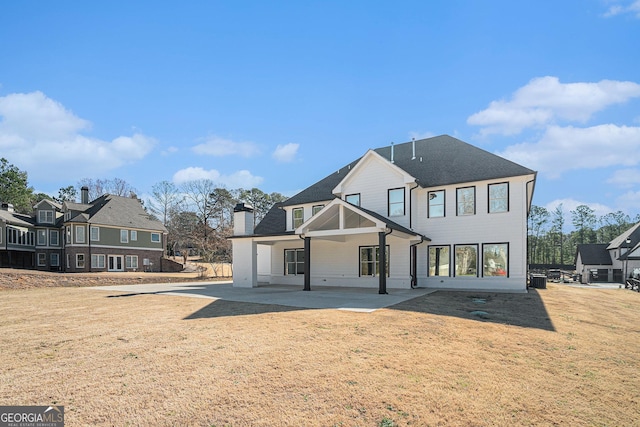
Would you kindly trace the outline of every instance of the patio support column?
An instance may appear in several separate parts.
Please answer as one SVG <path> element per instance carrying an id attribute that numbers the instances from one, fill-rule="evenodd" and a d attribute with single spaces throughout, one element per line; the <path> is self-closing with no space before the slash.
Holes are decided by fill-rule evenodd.
<path id="1" fill-rule="evenodd" d="M 311 250 L 310 237 L 305 236 L 304 241 L 304 286 L 303 291 L 310 291 L 311 289 L 310 283 L 311 279 L 310 270 L 311 264 L 310 260 L 311 256 Z"/>
<path id="2" fill-rule="evenodd" d="M 386 232 L 379 232 L 379 256 L 378 260 L 379 270 L 379 294 L 387 294 L 386 285 L 387 270 L 386 259 Z"/>

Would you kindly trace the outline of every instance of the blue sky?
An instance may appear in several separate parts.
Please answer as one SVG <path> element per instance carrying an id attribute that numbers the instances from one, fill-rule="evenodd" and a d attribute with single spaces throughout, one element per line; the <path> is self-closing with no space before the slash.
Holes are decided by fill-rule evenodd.
<path id="1" fill-rule="evenodd" d="M 77 184 L 82 178 L 125 179 L 145 197 L 156 182 L 209 178 L 229 188 L 249 187 L 291 195 L 374 148 L 426 136 L 450 135 L 539 171 L 534 203 L 552 209 L 560 202 L 567 211 L 582 203 L 591 206 L 598 215 L 620 210 L 635 217 L 640 211 L 640 0 L 581 0 L 520 2 L 490 1 L 269 1 L 5 2 L 0 13 L 0 156 L 29 173 L 30 184 L 37 190 L 56 196 L 59 188 Z"/>

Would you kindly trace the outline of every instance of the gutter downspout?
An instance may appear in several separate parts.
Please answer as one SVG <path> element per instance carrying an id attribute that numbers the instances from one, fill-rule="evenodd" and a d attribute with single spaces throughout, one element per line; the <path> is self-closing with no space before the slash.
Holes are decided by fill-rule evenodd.
<path id="1" fill-rule="evenodd" d="M 409 202 L 409 228 L 412 229 L 412 191 L 420 186 L 418 182 L 418 180 L 417 178 L 414 182 L 416 183 L 416 186 L 411 188 L 410 187 Z"/>
<path id="2" fill-rule="evenodd" d="M 528 192 L 529 183 L 533 183 L 532 188 L 531 201 L 531 205 L 527 206 L 526 225 L 526 239 L 525 237 L 526 247 L 525 254 L 527 275 L 525 281 L 526 290 L 529 286 L 528 274 L 529 270 L 530 260 L 529 255 L 529 224 L 528 220 L 530 212 L 530 209 L 533 203 L 533 195 L 535 188 L 535 183 L 537 175 L 536 171 L 533 179 L 526 182 L 525 185 Z M 528 197 L 527 198 L 527 204 L 529 204 Z"/>
<path id="3" fill-rule="evenodd" d="M 412 289 L 417 289 L 417 246 L 425 242 L 425 238 L 421 234 L 421 241 L 410 245 L 410 271 L 411 281 L 410 285 Z"/>

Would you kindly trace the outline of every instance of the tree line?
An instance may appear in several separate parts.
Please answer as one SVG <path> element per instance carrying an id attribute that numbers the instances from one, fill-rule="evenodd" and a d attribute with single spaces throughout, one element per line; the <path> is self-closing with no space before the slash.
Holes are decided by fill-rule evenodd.
<path id="1" fill-rule="evenodd" d="M 575 210 L 569 211 L 571 222 L 574 228 L 571 232 L 565 232 L 567 228 L 565 212 L 562 203 L 552 211 L 540 206 L 533 205 L 528 219 L 528 264 L 542 264 L 567 265 L 574 264 L 578 244 L 608 243 L 640 220 L 640 213 L 633 218 L 620 211 L 608 213 L 598 217 L 593 209 L 585 205 L 578 205 Z"/>
<path id="2" fill-rule="evenodd" d="M 79 181 L 76 186 L 70 185 L 59 189 L 57 196 L 51 196 L 44 193 L 35 193 L 33 187 L 29 186 L 27 173 L 9 163 L 7 159 L 0 158 L 0 202 L 13 204 L 16 213 L 31 214 L 35 204 L 45 199 L 61 203 L 66 201 L 78 202 L 79 191 L 83 186 L 88 188 L 89 200 L 93 200 L 104 194 L 108 194 L 139 199 L 148 214 L 153 218 L 163 223 L 168 231 L 167 254 L 171 256 L 188 254 L 199 256 L 203 262 L 231 262 L 231 245 L 227 238 L 233 234 L 233 209 L 237 203 L 244 202 L 254 207 L 254 226 L 264 217 L 272 205 L 286 200 L 285 196 L 276 192 L 268 194 L 257 188 L 245 189 L 227 189 L 208 179 L 190 181 L 178 186 L 168 181 L 162 181 L 154 185 L 149 200 L 140 200 L 136 188 L 123 179 L 94 179 L 86 178 Z"/>

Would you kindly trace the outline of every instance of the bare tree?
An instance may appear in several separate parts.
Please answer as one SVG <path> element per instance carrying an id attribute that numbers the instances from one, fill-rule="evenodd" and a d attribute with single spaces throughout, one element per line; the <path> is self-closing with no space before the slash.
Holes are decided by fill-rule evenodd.
<path id="1" fill-rule="evenodd" d="M 89 200 L 94 200 L 105 194 L 127 197 L 134 197 L 137 192 L 135 188 L 124 180 L 119 178 L 107 179 L 98 179 L 84 178 L 78 182 L 78 187 L 82 187 L 86 186 L 89 190 Z"/>
<path id="2" fill-rule="evenodd" d="M 171 214 L 179 210 L 179 206 L 183 201 L 183 197 L 176 186 L 172 183 L 168 181 L 162 181 L 152 186 L 152 199 L 148 200 L 148 204 L 149 210 L 161 220 L 166 227 L 167 225 Z"/>

